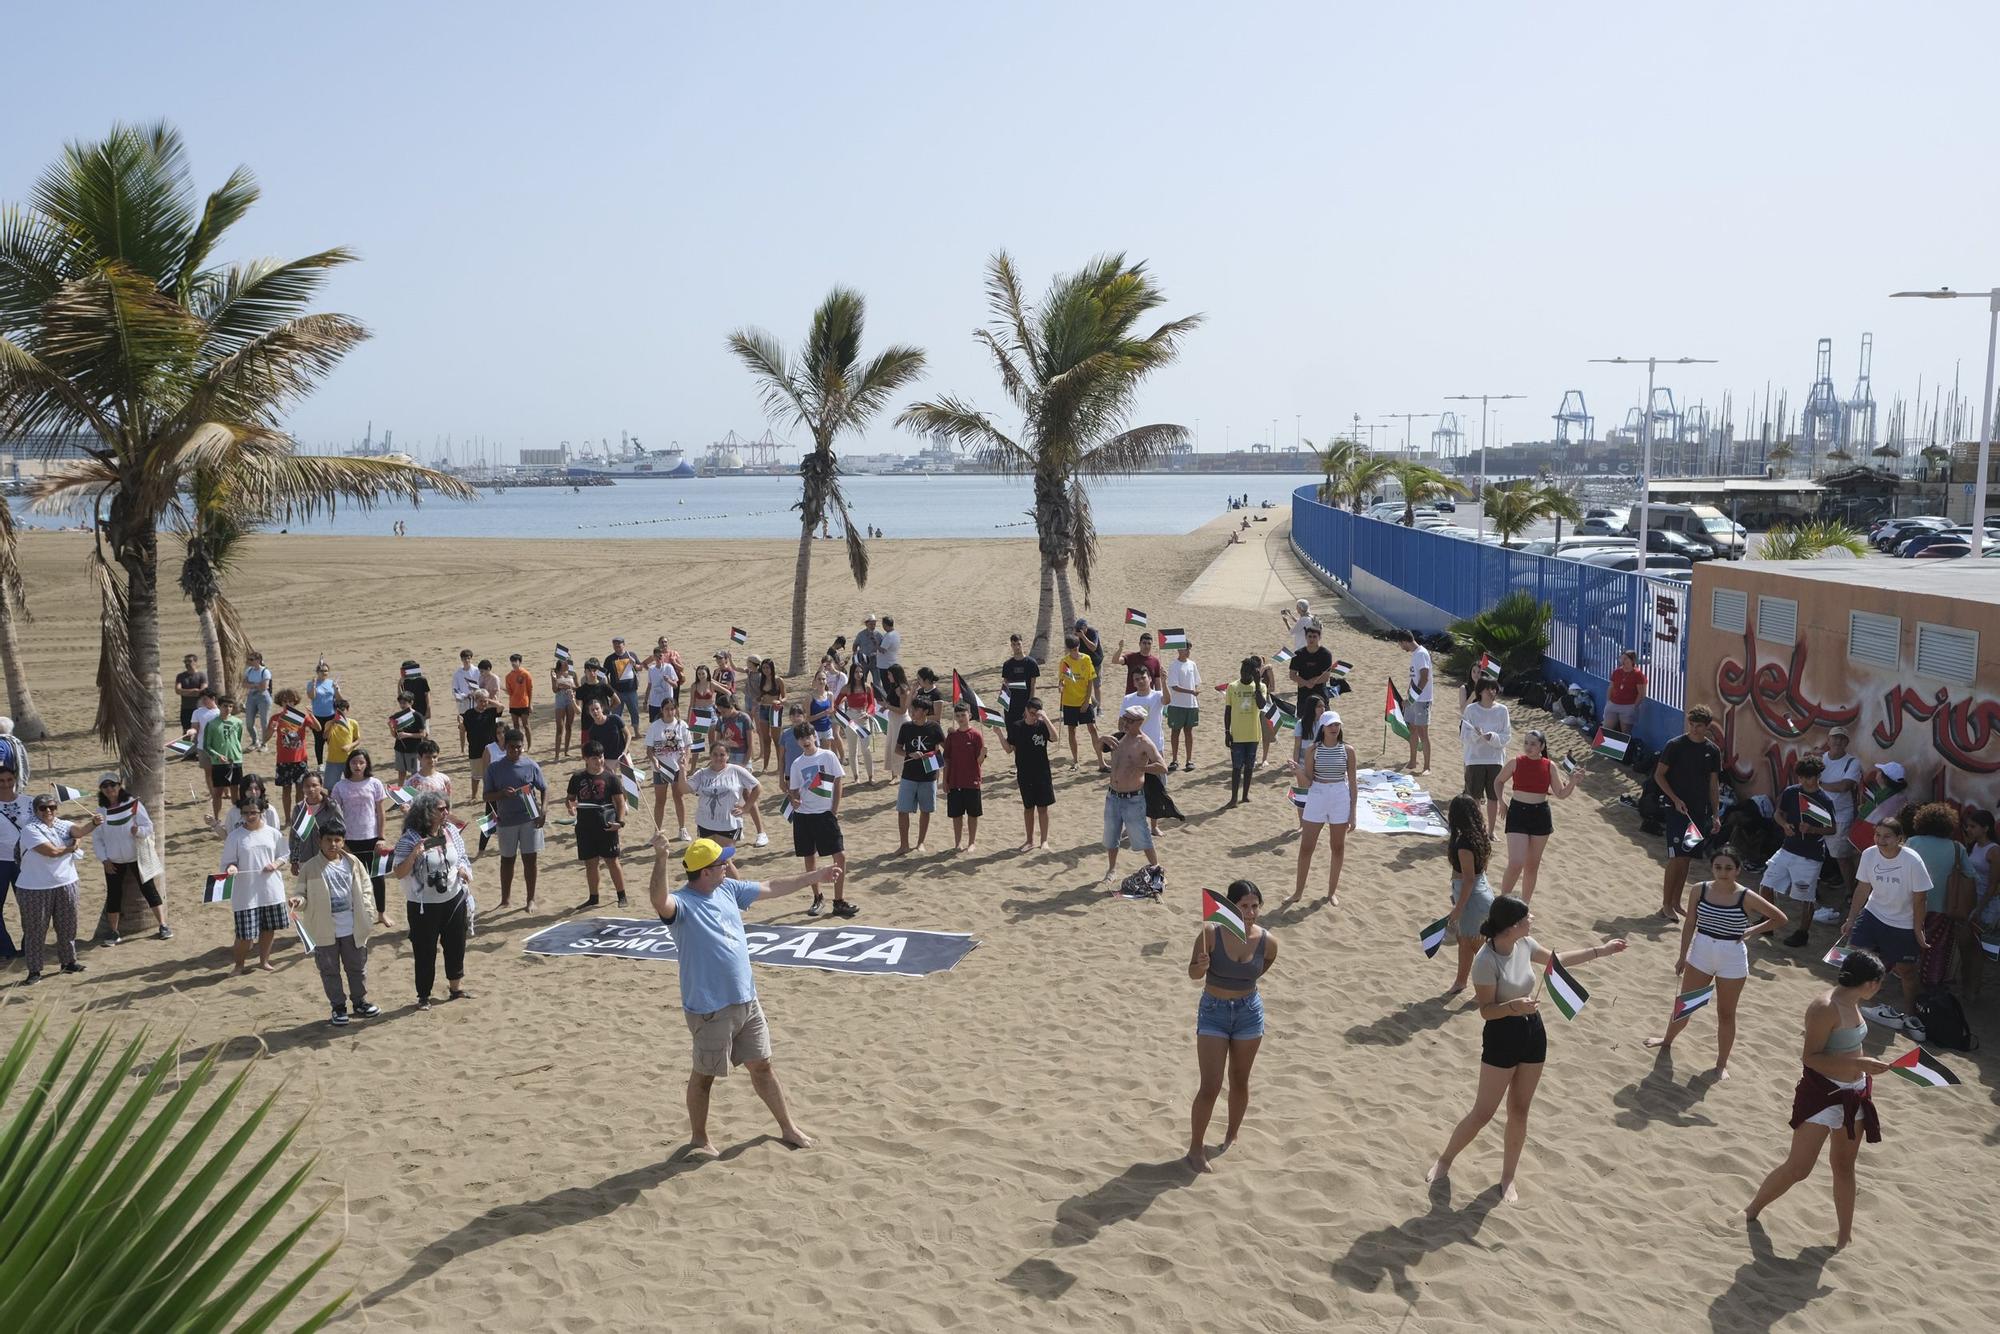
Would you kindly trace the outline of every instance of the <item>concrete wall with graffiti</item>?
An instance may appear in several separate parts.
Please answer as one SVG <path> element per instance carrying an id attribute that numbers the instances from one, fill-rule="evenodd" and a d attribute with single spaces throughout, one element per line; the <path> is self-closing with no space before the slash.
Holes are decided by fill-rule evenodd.
<path id="1" fill-rule="evenodd" d="M 1830 580 L 1822 569 L 1804 578 L 1777 562 L 1715 562 L 1699 567 L 1692 592 L 1687 704 L 1706 703 L 1716 713 L 1727 772 L 1743 791 L 1770 795 L 1790 782 L 1798 756 L 1824 745 L 1829 728 L 1844 726 L 1864 766 L 1897 759 L 1907 770 L 1913 799 L 2000 806 L 2000 571 L 1967 570 L 1966 597 L 1898 588 L 1897 562 L 1856 562 L 1852 584 Z M 1920 671 L 1919 633 L 1925 648 Z"/>

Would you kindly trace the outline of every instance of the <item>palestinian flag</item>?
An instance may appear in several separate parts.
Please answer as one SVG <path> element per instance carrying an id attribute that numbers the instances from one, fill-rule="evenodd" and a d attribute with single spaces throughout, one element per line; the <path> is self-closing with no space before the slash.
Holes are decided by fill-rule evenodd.
<path id="1" fill-rule="evenodd" d="M 1175 650 L 1190 646 L 1190 641 L 1185 629 L 1163 629 L 1160 638 L 1160 645 L 1162 649 Z"/>
<path id="2" fill-rule="evenodd" d="M 1825 963 L 1836 968 L 1844 967 L 1850 949 L 1835 943 L 1827 952 L 1823 959 Z"/>
<path id="3" fill-rule="evenodd" d="M 1292 652 L 1288 649 L 1281 648 L 1273 656 L 1273 661 L 1277 664 L 1281 665 L 1290 661 L 1292 657 Z"/>
<path id="4" fill-rule="evenodd" d="M 869 728 L 866 722 L 866 714 L 859 722 L 843 710 L 836 714 L 839 722 L 851 732 L 858 740 L 866 741 L 869 734 Z M 698 740 L 695 748 L 698 752 L 702 747 L 702 743 Z"/>
<path id="5" fill-rule="evenodd" d="M 310 953 L 316 948 L 315 943 L 308 933 L 301 916 L 296 912 L 291 912 L 291 919 L 303 948 Z"/>
<path id="6" fill-rule="evenodd" d="M 1059 663 L 1059 681 L 1064 684 L 1071 683 L 1077 680 L 1077 675 L 1066 658 Z"/>
<path id="7" fill-rule="evenodd" d="M 1822 793 L 1801 791 L 1801 823 L 1809 829 L 1831 831 L 1837 826 L 1833 806 L 1828 797 Z"/>
<path id="8" fill-rule="evenodd" d="M 482 855 L 498 827 L 496 814 L 490 809 L 483 813 L 475 823 L 478 833 L 478 849 Z"/>
<path id="9" fill-rule="evenodd" d="M 1397 690 L 1394 684 L 1391 680 L 1387 685 L 1384 719 L 1388 729 L 1397 736 L 1406 740 L 1411 736 L 1411 731 L 1405 715 L 1403 698 Z"/>
<path id="10" fill-rule="evenodd" d="M 169 743 L 166 748 L 168 753 L 180 759 L 191 759 L 197 754 L 197 748 L 193 742 L 186 740 L 176 740 Z"/>
<path id="11" fill-rule="evenodd" d="M 1917 1084 L 1938 1087 L 1958 1085 L 1961 1081 L 1938 1060 L 1917 1046 L 1890 1064 L 1891 1071 Z"/>
<path id="12" fill-rule="evenodd" d="M 542 808 L 534 788 L 530 787 L 519 793 L 528 820 L 532 822 L 542 815 Z"/>
<path id="13" fill-rule="evenodd" d="M 1588 1001 L 1588 992 L 1571 976 L 1553 953 L 1545 976 L 1545 988 L 1555 1005 L 1567 1019 L 1573 1020 Z"/>
<path id="14" fill-rule="evenodd" d="M 936 752 L 923 752 L 918 758 L 922 770 L 927 774 L 935 774 L 942 768 L 941 756 Z"/>
<path id="15" fill-rule="evenodd" d="M 1565 775 L 1572 775 L 1578 771 L 1579 766 L 1575 760 L 1566 755 L 1558 758 L 1558 763 Z"/>
<path id="16" fill-rule="evenodd" d="M 1344 677 L 1354 670 L 1354 664 L 1343 660 L 1335 660 L 1332 669 L 1332 674 L 1336 677 Z"/>
<path id="17" fill-rule="evenodd" d="M 1475 678 L 1489 677 L 1498 679 L 1501 674 L 1499 665 L 1488 653 L 1482 652 L 1481 656 L 1475 666 L 1474 671 Z"/>
<path id="18" fill-rule="evenodd" d="M 1303 810 L 1306 804 L 1310 785 L 1310 781 L 1305 771 L 1301 769 L 1293 779 L 1289 795 L 1293 804 Z"/>
<path id="19" fill-rule="evenodd" d="M 407 808 L 412 804 L 417 794 L 415 788 L 408 784 L 389 790 L 389 796 L 392 802 L 400 807 Z"/>
<path id="20" fill-rule="evenodd" d="M 403 668 L 401 674 L 403 679 L 407 680 L 412 679 L 420 679 L 423 675 L 423 669 L 419 666 L 412 666 Z"/>
<path id="21" fill-rule="evenodd" d="M 80 790 L 57 783 L 54 787 L 54 794 L 59 802 L 81 801 L 86 794 Z"/>
<path id="22" fill-rule="evenodd" d="M 1295 711 L 1274 695 L 1268 703 L 1263 713 L 1264 719 L 1277 729 L 1296 729 L 1297 720 Z"/>
<path id="23" fill-rule="evenodd" d="M 1434 957 L 1441 947 L 1446 937 L 1451 920 L 1450 913 L 1424 928 L 1420 933 L 1420 944 L 1426 957 Z"/>
<path id="24" fill-rule="evenodd" d="M 289 829 L 291 838 L 302 841 L 312 839 L 317 828 L 317 819 L 313 811 L 301 802 L 296 808 Z"/>
<path id="25" fill-rule="evenodd" d="M 1124 623 L 1144 628 L 1149 624 L 1147 614 L 1141 610 L 1128 607 L 1125 612 Z"/>
<path id="26" fill-rule="evenodd" d="M 1630 738 L 1608 730 L 1600 726 L 1594 736 L 1592 742 L 1592 750 L 1615 761 L 1622 762 L 1626 759 L 1630 744 Z"/>
<path id="27" fill-rule="evenodd" d="M 780 815 L 783 820 L 788 823 L 792 822 L 796 812 L 789 793 L 786 793 L 781 800 Z"/>
<path id="28" fill-rule="evenodd" d="M 1857 814 L 1857 820 L 1869 821 L 1874 811 L 1885 802 L 1906 789 L 1908 783 L 1900 783 L 1885 781 L 1872 786 L 1865 792 L 1862 805 Z"/>
<path id="29" fill-rule="evenodd" d="M 747 644 L 747 631 L 739 627 L 732 627 L 730 634 L 730 638 L 732 642 L 738 645 L 743 645 Z"/>
<path id="30" fill-rule="evenodd" d="M 1243 921 L 1233 905 L 1224 899 L 1219 899 L 1205 888 L 1201 893 L 1202 922 L 1215 924 L 1235 934 L 1239 939 L 1248 940 Z"/>
<path id="31" fill-rule="evenodd" d="M 296 727 L 306 727 L 306 715 L 295 708 L 287 706 L 279 710 L 278 720 Z"/>
<path id="32" fill-rule="evenodd" d="M 573 661 L 571 652 L 564 644 L 556 643 L 554 650 L 555 659 L 560 662 L 569 662 Z"/>
<path id="33" fill-rule="evenodd" d="M 105 813 L 105 823 L 107 827 L 124 827 L 132 823 L 136 813 L 137 804 L 136 799 L 130 799 L 107 809 Z"/>
<path id="34" fill-rule="evenodd" d="M 1005 712 L 981 704 L 978 709 L 978 716 L 981 723 L 988 726 L 1001 727 L 1005 724 Z"/>
<path id="35" fill-rule="evenodd" d="M 621 771 L 621 786 L 628 800 L 633 803 L 638 803 L 640 799 L 641 789 L 635 774 L 631 771 L 629 764 L 625 764 Z M 530 798 L 530 806 L 534 805 Z"/>
<path id="36" fill-rule="evenodd" d="M 406 732 L 415 727 L 420 721 L 420 716 L 413 708 L 396 714 L 390 720 L 392 732 Z"/>
<path id="37" fill-rule="evenodd" d="M 1671 1019 L 1677 1021 L 1683 1019 L 1709 1003 L 1715 996 L 1715 986 L 1712 981 L 1704 986 L 1680 994 L 1676 999 Z"/>
<path id="38" fill-rule="evenodd" d="M 379 848 L 373 853 L 370 874 L 374 877 L 388 877 L 395 863 L 394 847 Z"/>
<path id="39" fill-rule="evenodd" d="M 234 876 L 216 874 L 206 877 L 204 882 L 203 903 L 229 902 L 232 898 Z"/>
<path id="40" fill-rule="evenodd" d="M 983 703 L 971 685 L 955 668 L 951 676 L 951 703 L 968 702 L 977 711 L 983 707 Z M 1003 702 L 1007 692 L 1006 686 L 1002 685 L 1002 693 Z"/>
<path id="41" fill-rule="evenodd" d="M 808 793 L 818 798 L 831 801 L 835 794 L 836 781 L 833 776 L 825 770 L 818 770 L 807 789 Z"/>

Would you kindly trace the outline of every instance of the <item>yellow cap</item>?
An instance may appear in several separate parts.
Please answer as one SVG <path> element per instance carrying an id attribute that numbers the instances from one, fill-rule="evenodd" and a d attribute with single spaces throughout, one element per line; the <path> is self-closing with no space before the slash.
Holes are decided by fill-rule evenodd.
<path id="1" fill-rule="evenodd" d="M 726 861 L 732 858 L 735 851 L 734 847 L 724 847 L 713 839 L 701 838 L 690 844 L 683 854 L 684 869 L 692 875 L 720 861 Z"/>

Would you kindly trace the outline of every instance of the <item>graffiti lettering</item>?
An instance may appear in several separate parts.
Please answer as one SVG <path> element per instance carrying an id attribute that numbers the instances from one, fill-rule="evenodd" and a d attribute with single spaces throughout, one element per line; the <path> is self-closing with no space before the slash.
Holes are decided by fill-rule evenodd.
<path id="1" fill-rule="evenodd" d="M 1658 641 L 1668 644 L 1676 644 L 1679 639 L 1678 619 L 1680 612 L 1680 603 L 1678 595 L 1659 593 L 1654 596 L 1654 614 L 1655 636 Z"/>
<path id="2" fill-rule="evenodd" d="M 1875 741 L 1884 748 L 1894 744 L 1901 732 L 1904 715 L 1932 725 L 1933 743 L 1938 752 L 1955 767 L 1976 774 L 2000 773 L 2000 758 L 1986 759 L 1976 758 L 2000 730 L 2000 702 L 1964 700 L 1951 704 L 1949 687 L 1940 687 L 1929 700 L 1909 686 L 1897 685 L 1884 694 L 1884 719 L 1871 731 Z"/>
<path id="3" fill-rule="evenodd" d="M 1806 697 L 1801 684 L 1808 652 L 1805 640 L 1796 644 L 1788 667 L 1775 662 L 1757 663 L 1755 637 L 1746 631 L 1744 661 L 1724 658 L 1717 667 L 1716 689 L 1723 700 L 1734 707 L 1749 703 L 1763 728 L 1775 737 L 1794 740 L 1816 726 L 1842 726 L 1853 722 L 1860 716 L 1860 706 L 1830 707 Z"/>

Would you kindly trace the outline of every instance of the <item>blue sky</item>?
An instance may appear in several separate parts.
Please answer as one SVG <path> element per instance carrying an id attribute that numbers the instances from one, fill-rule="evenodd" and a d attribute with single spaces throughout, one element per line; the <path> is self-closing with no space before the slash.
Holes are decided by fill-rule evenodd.
<path id="1" fill-rule="evenodd" d="M 916 342 L 933 356 L 921 394 L 951 391 L 997 407 L 998 389 L 968 335 L 982 319 L 981 265 L 1004 245 L 1039 289 L 1053 272 L 1109 249 L 1148 259 L 1178 312 L 1207 314 L 1184 359 L 1150 386 L 1142 416 L 1200 426 L 1202 448 L 1327 435 L 1356 413 L 1438 412 L 1452 393 L 1518 392 L 1496 427 L 1505 438 L 1543 437 L 1564 389 L 1581 387 L 1602 422 L 1640 398 L 1644 374 L 1584 364 L 1590 357 L 1655 353 L 1720 359 L 1671 381 L 1685 400 L 1779 385 L 1804 398 L 1818 336 L 1834 337 L 1836 387 L 1851 390 L 1860 332 L 1874 331 L 1877 399 L 1961 372 L 1976 398 L 1986 331 L 1978 303 L 1888 302 L 1899 287 L 2000 284 L 1993 234 L 1995 101 L 1977 96 L 1978 60 L 2000 37 L 1993 5 L 1217 4 L 520 4 L 164 5 L 87 3 L 10 17 L 10 74 L 0 199 L 17 201 L 62 143 L 122 120 L 172 119 L 185 132 L 205 187 L 243 162 L 261 177 L 265 202 L 235 233 L 234 254 L 295 254 L 342 242 L 363 254 L 327 298 L 376 332 L 293 421 L 302 440 L 344 445 L 371 420 L 427 454 L 435 436 L 538 446 L 619 434 L 696 448 L 730 430 L 762 432 L 757 395 L 722 346 L 729 329 L 754 323 L 792 343 L 828 286 L 848 283 L 870 299 L 870 343 Z M 885 421 L 866 447 L 911 448 Z"/>

